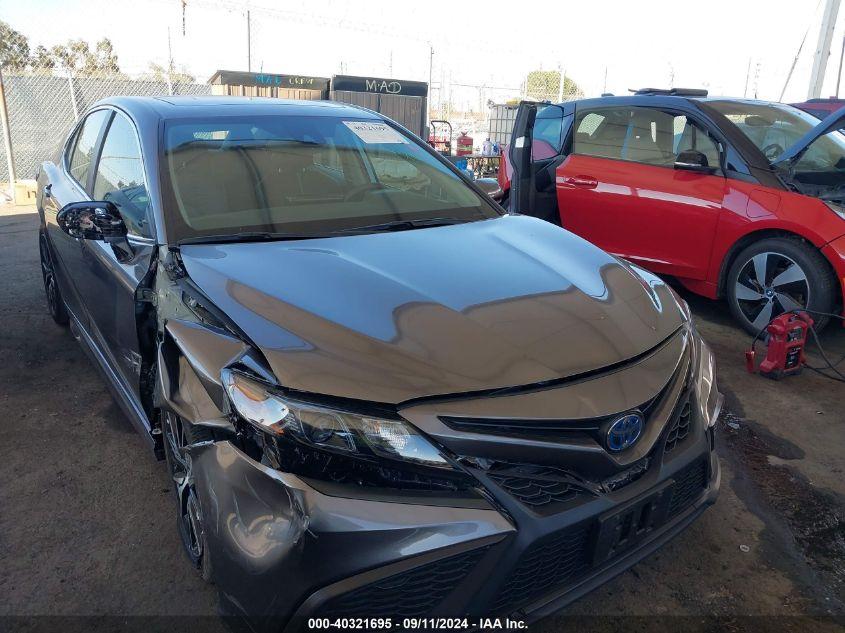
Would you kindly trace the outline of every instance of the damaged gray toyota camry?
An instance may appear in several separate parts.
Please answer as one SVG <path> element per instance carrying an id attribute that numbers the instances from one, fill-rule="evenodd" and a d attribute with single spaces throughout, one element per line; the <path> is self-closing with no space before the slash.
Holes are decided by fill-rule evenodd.
<path id="1" fill-rule="evenodd" d="M 696 331 L 685 303 L 659 279 L 542 220 L 504 212 L 419 139 L 377 113 L 343 104 L 262 99 L 161 97 L 108 99 L 93 106 L 74 128 L 55 160 L 43 164 L 37 177 L 41 264 L 49 309 L 55 321 L 68 325 L 104 375 L 118 403 L 173 476 L 178 531 L 191 564 L 218 587 L 224 608 L 268 629 L 296 628 L 311 618 L 456 616 L 463 619 L 514 614 L 528 622 L 550 614 L 634 564 L 683 530 L 716 498 L 720 479 L 713 434 L 722 399 L 715 384 L 712 354 Z"/>

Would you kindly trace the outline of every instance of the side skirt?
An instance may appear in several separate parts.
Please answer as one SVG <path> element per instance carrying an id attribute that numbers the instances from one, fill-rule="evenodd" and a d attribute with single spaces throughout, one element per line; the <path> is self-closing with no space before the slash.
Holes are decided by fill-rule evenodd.
<path id="1" fill-rule="evenodd" d="M 90 335 L 81 325 L 75 315 L 68 311 L 70 316 L 70 329 L 74 337 L 103 376 L 113 397 L 150 449 L 154 450 L 156 443 L 152 435 L 151 427 L 146 415 L 115 371 L 108 363 L 105 357 L 96 345 Z"/>

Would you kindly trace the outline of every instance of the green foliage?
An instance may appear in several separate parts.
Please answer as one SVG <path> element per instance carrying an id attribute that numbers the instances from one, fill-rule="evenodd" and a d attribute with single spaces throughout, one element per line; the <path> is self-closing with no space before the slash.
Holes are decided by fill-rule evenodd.
<path id="1" fill-rule="evenodd" d="M 25 69 L 29 62 L 30 48 L 27 38 L 21 33 L 17 31 L 5 22 L 0 21 L 0 66 L 4 69 L 17 71 Z"/>
<path id="2" fill-rule="evenodd" d="M 65 44 L 53 46 L 49 49 L 41 45 L 32 50 L 25 35 L 17 31 L 5 22 L 0 21 L 0 64 L 4 70 L 19 72 L 50 73 L 56 70 L 70 71 L 74 76 L 115 76 L 121 73 L 116 55 L 111 41 L 107 38 L 103 38 L 97 42 L 92 50 L 87 42 L 79 39 L 69 41 Z"/>
<path id="3" fill-rule="evenodd" d="M 68 71 L 75 76 L 89 77 L 104 76 L 114 76 L 120 74 L 119 64 L 111 42 L 108 38 L 104 38 L 97 42 L 93 51 L 90 48 L 88 43 L 83 40 L 70 40 L 66 44 L 53 46 L 48 53 L 49 57 L 53 60 L 54 66 Z"/>
<path id="4" fill-rule="evenodd" d="M 561 73 L 556 70 L 536 70 L 529 72 L 527 77 L 526 96 L 529 98 L 542 101 L 557 101 L 560 93 L 560 87 Z M 579 86 L 569 77 L 565 77 L 563 93 L 564 97 L 583 96 L 583 92 Z"/>
<path id="5" fill-rule="evenodd" d="M 149 71 L 142 76 L 142 78 L 154 81 L 164 82 L 168 81 L 168 70 L 164 66 L 150 61 L 149 66 Z M 169 81 L 176 83 L 192 83 L 196 82 L 196 77 L 189 73 L 184 66 L 177 69 L 175 66 L 171 66 L 169 74 Z"/>

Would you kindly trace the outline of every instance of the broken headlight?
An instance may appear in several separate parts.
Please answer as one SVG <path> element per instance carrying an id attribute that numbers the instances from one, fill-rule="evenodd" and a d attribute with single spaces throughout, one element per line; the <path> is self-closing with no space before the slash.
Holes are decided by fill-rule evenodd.
<path id="1" fill-rule="evenodd" d="M 696 371 L 693 378 L 695 382 L 696 398 L 702 419 L 706 421 L 708 427 L 715 425 L 722 407 L 723 397 L 717 387 L 715 373 L 714 357 L 709 347 L 693 328 L 692 335 L 694 339 L 693 343 L 695 347 L 694 366 Z"/>
<path id="2" fill-rule="evenodd" d="M 262 449 L 261 458 L 273 467 L 299 475 L 342 483 L 420 489 L 457 490 L 469 487 L 468 476 L 454 467 L 430 442 L 405 421 L 357 414 L 294 399 L 276 393 L 272 387 L 231 369 L 224 369 L 221 378 L 233 412 L 251 428 L 249 432 Z"/>

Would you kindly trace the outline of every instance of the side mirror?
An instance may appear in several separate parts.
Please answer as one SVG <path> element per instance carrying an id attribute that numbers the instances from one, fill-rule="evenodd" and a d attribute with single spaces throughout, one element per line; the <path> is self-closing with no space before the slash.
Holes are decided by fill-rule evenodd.
<path id="1" fill-rule="evenodd" d="M 718 170 L 718 166 L 709 166 L 708 160 L 705 154 L 697 150 L 685 150 L 679 153 L 674 163 L 675 169 L 711 174 Z"/>
<path id="2" fill-rule="evenodd" d="M 66 204 L 57 215 L 57 222 L 60 228 L 69 235 L 75 238 L 111 242 L 124 241 L 127 235 L 127 229 L 118 209 L 112 202 L 104 201 L 86 201 Z"/>
<path id="3" fill-rule="evenodd" d="M 503 192 L 496 178 L 480 178 L 475 180 L 475 184 L 492 199 L 498 202 L 503 196 Z"/>

